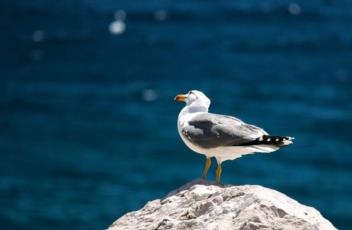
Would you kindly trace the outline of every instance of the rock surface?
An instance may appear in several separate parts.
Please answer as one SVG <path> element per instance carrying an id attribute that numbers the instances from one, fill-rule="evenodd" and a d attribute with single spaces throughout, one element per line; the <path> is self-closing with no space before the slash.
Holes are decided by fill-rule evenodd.
<path id="1" fill-rule="evenodd" d="M 323 230 L 336 229 L 328 220 L 324 219 L 316 209 L 303 205 L 281 193 L 274 190 L 255 185 L 251 185 L 237 186 L 227 185 L 220 187 L 201 180 L 193 181 L 170 193 L 164 198 L 148 202 L 143 208 L 137 211 L 128 213 L 117 220 L 109 227 L 109 230 L 126 230 L 187 229 L 209 229 L 213 230 L 217 229 L 221 230 L 234 229 L 252 230 L 261 229 L 310 230 L 320 229 Z"/>

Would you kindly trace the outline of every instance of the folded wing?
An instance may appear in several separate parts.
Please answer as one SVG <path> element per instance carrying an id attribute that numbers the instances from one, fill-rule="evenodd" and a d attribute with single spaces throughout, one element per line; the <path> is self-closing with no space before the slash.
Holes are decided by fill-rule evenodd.
<path id="1" fill-rule="evenodd" d="M 215 114 L 207 113 L 196 115 L 191 121 L 190 119 L 189 124 L 182 129 L 182 135 L 194 144 L 200 147 L 205 148 L 213 148 L 223 146 L 233 146 L 242 145 L 251 142 L 264 135 L 268 134 L 262 129 L 253 125 L 247 124 L 240 120 L 234 117 Z"/>

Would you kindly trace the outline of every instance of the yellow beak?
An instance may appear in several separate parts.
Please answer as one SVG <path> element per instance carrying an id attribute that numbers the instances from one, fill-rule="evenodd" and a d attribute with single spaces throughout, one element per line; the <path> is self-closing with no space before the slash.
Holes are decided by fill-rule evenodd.
<path id="1" fill-rule="evenodd" d="M 175 101 L 179 101 L 183 102 L 187 99 L 187 95 L 184 94 L 181 94 L 177 95 L 174 99 Z"/>

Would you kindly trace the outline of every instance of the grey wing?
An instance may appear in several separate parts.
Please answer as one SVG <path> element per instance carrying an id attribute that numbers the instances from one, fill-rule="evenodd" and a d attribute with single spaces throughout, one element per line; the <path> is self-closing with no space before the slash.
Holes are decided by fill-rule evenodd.
<path id="1" fill-rule="evenodd" d="M 212 148 L 222 146 L 234 146 L 244 144 L 252 141 L 262 136 L 267 134 L 264 130 L 256 126 L 247 124 L 240 120 L 236 118 L 228 116 L 207 113 L 195 116 L 190 122 L 189 120 L 189 125 L 183 128 L 182 131 L 183 136 L 185 137 L 194 144 L 203 148 Z"/>

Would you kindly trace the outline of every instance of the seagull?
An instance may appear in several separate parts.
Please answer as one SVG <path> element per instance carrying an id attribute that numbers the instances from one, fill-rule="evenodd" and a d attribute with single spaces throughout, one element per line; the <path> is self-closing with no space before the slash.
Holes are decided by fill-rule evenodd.
<path id="1" fill-rule="evenodd" d="M 209 168 L 211 164 L 211 158 L 215 157 L 217 162 L 216 177 L 216 184 L 221 185 L 221 174 L 222 172 L 221 163 L 227 160 L 233 160 L 247 154 L 251 154 L 257 152 L 267 153 L 275 151 L 283 147 L 293 143 L 293 137 L 285 136 L 276 136 L 270 135 L 261 128 L 244 122 L 237 118 L 230 116 L 211 113 L 208 112 L 211 101 L 205 94 L 197 90 L 192 90 L 185 94 L 179 94 L 173 99 L 176 101 L 185 102 L 186 104 L 179 114 L 177 124 L 179 133 L 185 145 L 195 152 L 206 156 L 206 162 L 201 177 L 205 179 Z"/>

